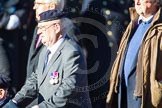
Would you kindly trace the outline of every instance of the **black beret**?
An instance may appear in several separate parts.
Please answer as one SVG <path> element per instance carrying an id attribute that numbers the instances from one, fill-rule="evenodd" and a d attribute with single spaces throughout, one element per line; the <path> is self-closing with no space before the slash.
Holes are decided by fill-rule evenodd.
<path id="1" fill-rule="evenodd" d="M 45 22 L 55 20 L 62 18 L 66 16 L 66 12 L 55 9 L 53 10 L 49 10 L 41 13 L 40 16 L 40 20 L 37 22 Z"/>

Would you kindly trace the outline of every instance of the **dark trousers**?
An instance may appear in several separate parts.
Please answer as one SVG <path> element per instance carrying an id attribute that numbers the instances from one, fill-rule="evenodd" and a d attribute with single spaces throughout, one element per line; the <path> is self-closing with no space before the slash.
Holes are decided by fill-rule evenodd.
<path id="1" fill-rule="evenodd" d="M 136 77 L 135 71 L 134 74 L 133 72 L 129 78 L 129 81 L 127 86 L 126 86 L 124 78 L 122 78 L 121 83 L 119 88 L 120 90 L 119 89 L 118 99 L 119 103 L 118 101 L 118 108 L 140 108 L 142 99 L 141 97 L 136 97 L 132 94 L 134 94 L 135 84 L 135 75 Z"/>

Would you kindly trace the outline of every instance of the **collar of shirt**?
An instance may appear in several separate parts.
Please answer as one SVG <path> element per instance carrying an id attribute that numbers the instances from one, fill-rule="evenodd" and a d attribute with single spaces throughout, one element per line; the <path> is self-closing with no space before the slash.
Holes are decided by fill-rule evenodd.
<path id="1" fill-rule="evenodd" d="M 154 15 L 149 16 L 151 17 L 145 18 L 141 16 L 139 16 L 138 23 L 139 24 L 142 22 L 146 23 L 150 23 L 152 20 L 154 16 Z"/>
<path id="2" fill-rule="evenodd" d="M 66 36 L 65 34 L 63 37 L 59 39 L 56 43 L 49 48 L 50 47 L 46 48 L 51 51 L 50 56 L 49 54 L 48 62 L 49 62 L 53 55 L 56 51 L 60 45 L 61 45 L 64 40 Z"/>

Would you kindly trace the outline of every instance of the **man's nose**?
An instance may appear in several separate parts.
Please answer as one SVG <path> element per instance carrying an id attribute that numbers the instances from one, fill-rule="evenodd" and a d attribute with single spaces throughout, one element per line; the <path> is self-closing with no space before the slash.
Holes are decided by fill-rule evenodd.
<path id="1" fill-rule="evenodd" d="M 141 0 L 137 0 L 136 5 L 141 5 Z"/>
<path id="2" fill-rule="evenodd" d="M 38 27 L 37 34 L 38 35 L 40 35 L 42 33 L 40 29 Z"/>
<path id="3" fill-rule="evenodd" d="M 37 10 L 36 9 L 38 6 L 39 5 L 35 4 L 34 3 L 33 10 Z"/>

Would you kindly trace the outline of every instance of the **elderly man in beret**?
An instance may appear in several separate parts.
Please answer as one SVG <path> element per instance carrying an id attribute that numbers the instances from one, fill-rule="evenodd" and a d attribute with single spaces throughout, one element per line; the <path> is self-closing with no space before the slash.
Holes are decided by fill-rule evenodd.
<path id="1" fill-rule="evenodd" d="M 40 16 L 41 16 L 40 20 L 38 24 L 38 33 L 41 38 L 41 41 L 45 46 L 41 51 L 39 58 L 37 71 L 32 73 L 31 77 L 29 77 L 25 84 L 22 88 L 8 104 L 4 107 L 2 108 L 12 108 L 14 107 L 10 104 L 17 106 L 23 99 L 27 98 L 31 98 L 38 93 L 38 105 L 33 106 L 33 108 L 91 108 L 91 104 L 88 91 L 87 84 L 86 62 L 82 51 L 78 44 L 70 38 L 69 37 L 65 32 L 68 27 L 67 25 L 66 27 L 66 18 L 64 17 L 64 13 L 57 10 L 51 10 L 53 11 L 48 11 L 41 14 Z"/>

